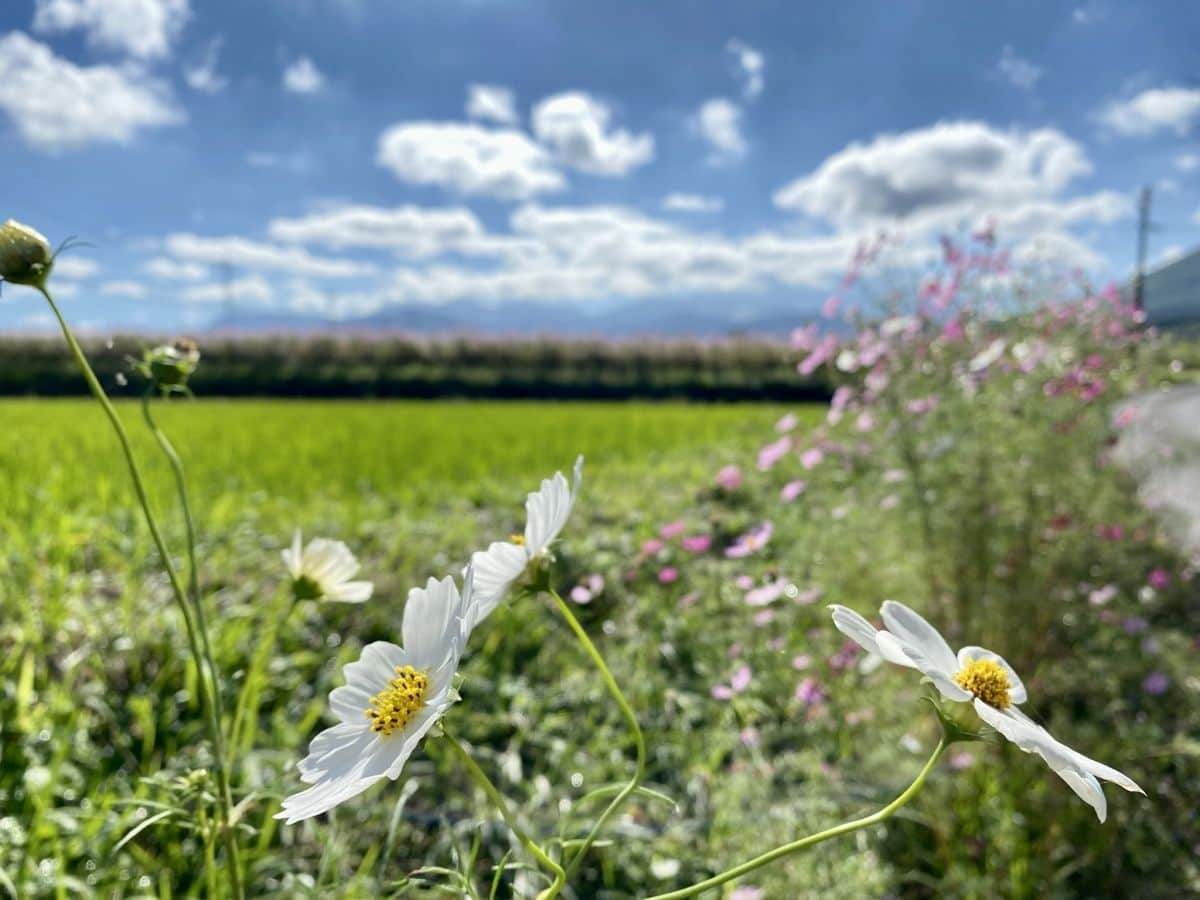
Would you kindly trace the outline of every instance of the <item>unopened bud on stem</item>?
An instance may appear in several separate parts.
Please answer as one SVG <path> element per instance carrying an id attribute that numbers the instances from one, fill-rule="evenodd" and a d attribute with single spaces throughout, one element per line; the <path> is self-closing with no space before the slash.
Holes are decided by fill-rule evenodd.
<path id="1" fill-rule="evenodd" d="M 30 227 L 9 218 L 0 228 L 0 279 L 15 284 L 43 288 L 53 266 L 54 256 L 48 241 L 42 234 Z"/>

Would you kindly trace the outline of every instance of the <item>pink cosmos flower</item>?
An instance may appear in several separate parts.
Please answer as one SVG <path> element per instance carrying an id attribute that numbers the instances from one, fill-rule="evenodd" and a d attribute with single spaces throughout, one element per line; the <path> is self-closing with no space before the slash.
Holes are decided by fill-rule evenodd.
<path id="1" fill-rule="evenodd" d="M 1115 542 L 1123 540 L 1125 536 L 1124 528 L 1119 524 L 1103 525 L 1097 527 L 1097 536 L 1103 540 Z"/>
<path id="2" fill-rule="evenodd" d="M 569 595 L 570 599 L 577 604 L 582 605 L 589 604 L 593 598 L 593 594 L 588 588 L 583 585 L 576 585 L 571 591 Z"/>
<path id="3" fill-rule="evenodd" d="M 753 727 L 747 726 L 739 731 L 739 740 L 745 747 L 752 748 L 758 746 L 760 739 L 760 734 L 759 730 Z"/>
<path id="4" fill-rule="evenodd" d="M 822 462 L 824 458 L 824 452 L 819 448 L 814 447 L 806 450 L 800 456 L 801 465 L 806 469 L 811 470 Z"/>
<path id="5" fill-rule="evenodd" d="M 768 444 L 761 448 L 758 454 L 757 463 L 759 470 L 766 471 L 774 467 L 792 448 L 792 437 L 785 435 L 777 440 Z"/>
<path id="6" fill-rule="evenodd" d="M 780 492 L 780 496 L 783 501 L 790 503 L 803 493 L 806 488 L 806 482 L 803 480 L 793 480 L 784 485 Z"/>
<path id="7" fill-rule="evenodd" d="M 641 549 L 643 554 L 650 556 L 658 553 L 665 548 L 664 542 L 656 538 L 652 538 L 643 542 Z"/>
<path id="8" fill-rule="evenodd" d="M 788 413 L 778 420 L 775 426 L 775 430 L 780 433 L 785 433 L 795 429 L 799 422 L 798 417 L 793 413 Z"/>
<path id="9" fill-rule="evenodd" d="M 837 348 L 837 341 L 835 336 L 827 335 L 815 346 L 809 354 L 797 367 L 799 374 L 806 377 L 810 376 L 822 365 L 832 358 Z"/>
<path id="10" fill-rule="evenodd" d="M 823 303 L 821 309 L 821 315 L 825 318 L 833 318 L 837 313 L 842 298 L 836 294 L 832 294 Z"/>
<path id="11" fill-rule="evenodd" d="M 908 402 L 907 407 L 908 411 L 916 415 L 924 415 L 936 408 L 940 399 L 935 395 L 925 397 L 915 399 Z"/>
<path id="12" fill-rule="evenodd" d="M 830 405 L 826 420 L 828 424 L 833 425 L 837 424 L 843 416 L 854 395 L 853 391 L 849 386 L 841 385 L 834 392 L 831 398 Z"/>
<path id="13" fill-rule="evenodd" d="M 1156 568 L 1149 573 L 1147 580 L 1148 584 L 1152 587 L 1159 590 L 1164 589 L 1170 585 L 1171 581 L 1171 576 L 1167 571 L 1161 568 Z"/>
<path id="14" fill-rule="evenodd" d="M 944 340 L 949 343 L 953 343 L 961 340 L 965 337 L 965 332 L 961 321 L 957 318 L 952 318 L 945 323 L 942 330 L 941 335 Z"/>
<path id="15" fill-rule="evenodd" d="M 1136 421 L 1139 416 L 1139 412 L 1137 408 L 1131 406 L 1121 409 L 1114 418 L 1114 425 L 1119 428 L 1126 427 Z"/>
<path id="16" fill-rule="evenodd" d="M 753 578 L 747 574 L 743 574 L 736 577 L 734 581 L 735 586 L 741 590 L 747 591 L 753 588 L 755 583 Z"/>
<path id="17" fill-rule="evenodd" d="M 1116 596 L 1118 592 L 1117 587 L 1112 584 L 1108 584 L 1089 592 L 1088 599 L 1089 604 L 1096 606 L 1101 606 L 1106 604 Z"/>
<path id="18" fill-rule="evenodd" d="M 802 671 L 810 667 L 812 661 L 810 656 L 806 654 L 796 655 L 792 660 L 792 667 L 798 671 Z"/>
<path id="19" fill-rule="evenodd" d="M 679 579 L 679 572 L 677 568 L 669 566 L 660 570 L 657 577 L 659 582 L 663 584 L 668 584 L 673 583 Z"/>
<path id="20" fill-rule="evenodd" d="M 683 532 L 687 525 L 685 520 L 680 519 L 663 525 L 659 531 L 659 536 L 664 539 L 668 539 L 677 536 Z"/>
<path id="21" fill-rule="evenodd" d="M 679 598 L 677 605 L 681 608 L 688 608 L 694 605 L 699 600 L 700 596 L 699 591 L 693 591 L 685 594 Z"/>
<path id="22" fill-rule="evenodd" d="M 765 609 L 755 613 L 752 617 L 752 621 L 755 626 L 761 627 L 767 625 L 774 620 L 775 614 L 773 610 L 769 609 Z"/>
<path id="23" fill-rule="evenodd" d="M 699 554 L 707 552 L 710 548 L 712 543 L 712 537 L 706 534 L 689 536 L 682 538 L 681 543 L 682 548 L 690 552 Z"/>
<path id="24" fill-rule="evenodd" d="M 782 596 L 788 584 L 787 578 L 779 578 L 773 581 L 754 588 L 745 594 L 744 601 L 748 606 L 766 606 Z"/>
<path id="25" fill-rule="evenodd" d="M 875 426 L 875 421 L 874 417 L 870 411 L 864 411 L 857 417 L 855 425 L 858 431 L 865 432 L 872 430 Z"/>
<path id="26" fill-rule="evenodd" d="M 799 605 L 810 605 L 818 601 L 823 595 L 823 589 L 819 587 L 813 587 L 799 592 L 792 600 Z"/>
<path id="27" fill-rule="evenodd" d="M 752 680 L 752 669 L 747 665 L 743 665 L 734 671 L 728 684 L 718 684 L 712 687 L 710 694 L 714 699 L 723 700 L 730 700 L 733 696 L 743 693 L 749 686 Z"/>
<path id="28" fill-rule="evenodd" d="M 727 491 L 734 491 L 738 489 L 743 482 L 743 477 L 739 468 L 735 465 L 730 464 L 725 466 L 717 472 L 716 481 L 718 486 Z"/>
<path id="29" fill-rule="evenodd" d="M 755 886 L 745 885 L 734 889 L 730 896 L 730 900 L 764 900 L 765 894 L 763 890 Z"/>
<path id="30" fill-rule="evenodd" d="M 817 340 L 816 335 L 816 323 L 811 323 L 803 328 L 798 328 L 793 330 L 790 337 L 790 342 L 793 349 L 806 353 L 812 350 L 816 345 Z"/>
<path id="31" fill-rule="evenodd" d="M 825 695 L 816 679 L 809 677 L 801 681 L 797 686 L 795 690 L 795 699 L 800 702 L 803 706 L 810 707 L 818 705 L 824 701 Z"/>
<path id="32" fill-rule="evenodd" d="M 726 549 L 725 554 L 727 558 L 743 558 L 751 555 L 766 546 L 770 539 L 773 532 L 773 525 L 770 521 L 766 521 L 738 537 L 734 545 Z"/>

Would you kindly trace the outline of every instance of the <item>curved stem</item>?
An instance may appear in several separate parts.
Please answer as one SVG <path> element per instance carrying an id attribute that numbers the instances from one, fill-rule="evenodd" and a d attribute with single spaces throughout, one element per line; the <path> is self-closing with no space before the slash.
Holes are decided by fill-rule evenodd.
<path id="1" fill-rule="evenodd" d="M 519 826 L 500 792 L 467 751 L 448 731 L 443 730 L 443 737 L 450 745 L 473 778 L 500 813 L 509 828 L 526 850 L 555 876 L 549 888 L 538 897 L 548 899 L 556 896 L 565 883 L 566 877 L 563 868 L 545 853 Z"/>
<path id="2" fill-rule="evenodd" d="M 214 767 L 218 783 L 222 816 L 221 829 L 229 858 L 229 877 L 234 896 L 240 900 L 244 897 L 236 839 L 231 826 L 232 801 L 222 751 L 221 728 L 208 678 L 205 673 L 201 648 L 183 587 L 153 513 L 125 428 L 60 310 L 46 287 L 38 286 L 39 290 L 47 301 L 60 326 L 66 341 L 92 393 L 100 404 L 116 435 L 126 461 L 138 501 L 173 590 L 173 594 L 183 616 L 190 650 L 200 675 L 199 682 L 206 719 L 214 752 Z"/>
<path id="3" fill-rule="evenodd" d="M 210 674 L 217 718 L 222 724 L 224 719 L 223 699 L 220 692 L 215 657 L 212 652 L 204 607 L 201 599 L 199 581 L 199 569 L 196 552 L 196 534 L 182 462 L 171 442 L 152 417 L 149 391 L 142 395 L 143 417 L 171 466 L 175 480 L 185 526 L 186 540 L 189 563 L 189 594 L 196 612 L 198 629 Z"/>
<path id="4" fill-rule="evenodd" d="M 927 762 L 910 786 L 893 801 L 873 814 L 847 822 L 783 845 L 699 883 L 679 890 L 652 896 L 647 900 L 675 900 L 693 896 L 749 873 L 763 866 L 797 851 L 836 837 L 856 831 L 882 822 L 907 803 L 918 793 L 948 745 L 943 736 Z"/>
<path id="5" fill-rule="evenodd" d="M 636 751 L 635 774 L 614 797 L 595 822 L 566 868 L 568 878 L 576 871 L 606 823 L 637 788 L 645 776 L 646 762 L 646 750 L 644 737 L 636 716 L 600 653 L 567 604 L 555 590 L 548 588 L 548 592 L 555 602 L 559 611 L 597 668 L 606 686 L 625 718 L 635 743 Z"/>

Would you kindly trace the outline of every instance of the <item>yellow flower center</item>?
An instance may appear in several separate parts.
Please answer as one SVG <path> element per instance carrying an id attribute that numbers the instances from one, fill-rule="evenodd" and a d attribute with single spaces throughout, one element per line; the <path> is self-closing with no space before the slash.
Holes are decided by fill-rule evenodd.
<path id="1" fill-rule="evenodd" d="M 971 661 L 954 676 L 954 682 L 990 706 L 999 709 L 1007 709 L 1011 704 L 1009 693 L 1011 685 L 1006 670 L 996 662 L 984 659 L 976 659 Z"/>
<path id="2" fill-rule="evenodd" d="M 371 722 L 371 731 L 388 736 L 403 728 L 422 707 L 429 682 L 426 674 L 407 665 L 395 668 L 396 677 L 390 680 L 386 689 L 370 699 L 370 706 L 364 713 Z"/>
<path id="3" fill-rule="evenodd" d="M 510 536 L 510 542 L 516 545 L 521 546 L 525 546 L 525 539 L 523 535 L 518 534 L 514 534 Z"/>

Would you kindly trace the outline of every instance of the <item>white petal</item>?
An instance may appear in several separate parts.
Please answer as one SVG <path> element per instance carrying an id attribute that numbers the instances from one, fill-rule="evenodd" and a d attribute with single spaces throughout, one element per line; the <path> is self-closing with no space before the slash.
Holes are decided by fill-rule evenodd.
<path id="1" fill-rule="evenodd" d="M 959 669 L 965 668 L 971 660 L 989 660 L 1001 666 L 1007 673 L 1010 685 L 1009 695 L 1012 702 L 1018 704 L 1026 702 L 1027 696 L 1026 688 L 1012 666 L 1000 655 L 984 648 L 976 646 L 967 646 L 960 649 L 957 655 L 957 661 Z"/>
<path id="2" fill-rule="evenodd" d="M 353 554 L 344 543 L 318 537 L 310 542 L 304 551 L 303 566 L 305 574 L 322 585 L 340 583 L 351 579 L 358 571 L 359 565 Z"/>
<path id="3" fill-rule="evenodd" d="M 882 655 L 877 641 L 878 631 L 871 623 L 858 613 L 844 606 L 833 604 L 828 606 L 832 613 L 832 617 L 836 628 L 861 647 L 869 652 Z"/>
<path id="4" fill-rule="evenodd" d="M 460 632 L 459 621 L 462 612 L 460 595 L 452 577 L 448 576 L 440 581 L 430 578 L 425 587 L 410 590 L 403 614 L 402 627 L 404 646 L 412 665 L 419 669 L 427 669 L 446 659 L 447 651 L 458 647 Z"/>
<path id="5" fill-rule="evenodd" d="M 880 631 L 875 635 L 880 657 L 895 664 L 910 668 L 918 668 L 904 650 L 904 645 L 894 635 L 886 631 Z"/>
<path id="6" fill-rule="evenodd" d="M 935 686 L 943 697 L 954 702 L 969 702 L 974 695 L 957 684 L 952 678 L 937 670 L 922 671 Z"/>
<path id="7" fill-rule="evenodd" d="M 289 573 L 293 580 L 298 579 L 302 574 L 302 538 L 300 529 L 296 529 L 290 549 L 283 550 L 281 555 Z"/>
<path id="8" fill-rule="evenodd" d="M 932 676 L 936 671 L 951 679 L 957 670 L 957 662 L 954 654 L 940 633 L 922 617 L 905 605 L 892 601 L 885 601 L 881 608 L 882 617 L 887 628 L 904 646 L 905 651 L 922 673 Z"/>
<path id="9" fill-rule="evenodd" d="M 540 490 L 528 495 L 526 506 L 527 519 L 525 533 L 526 548 L 531 555 L 536 555 L 550 545 L 558 536 L 570 515 L 581 483 L 583 456 L 578 456 L 574 469 L 574 488 L 570 487 L 561 472 L 556 472 L 552 479 L 543 480 Z"/>
<path id="10" fill-rule="evenodd" d="M 285 799 L 281 810 L 274 818 L 284 819 L 287 824 L 292 824 L 324 813 L 343 802 L 361 793 L 384 776 L 379 776 L 368 779 L 360 777 L 353 772 L 341 777 L 322 781 L 313 785 L 306 790 Z"/>
<path id="11" fill-rule="evenodd" d="M 473 571 L 474 587 L 472 595 L 473 615 L 476 624 L 487 618 L 507 595 L 513 584 L 523 573 L 529 561 L 529 555 L 525 547 L 507 542 L 494 542 L 484 551 L 478 551 L 472 556 L 470 565 Z"/>
<path id="12" fill-rule="evenodd" d="M 310 782 L 314 781 L 329 767 L 323 761 L 325 757 L 353 743 L 361 738 L 365 728 L 365 723 L 355 724 L 340 723 L 319 733 L 310 743 L 308 755 L 297 764 L 303 781 Z"/>
<path id="13" fill-rule="evenodd" d="M 370 707 L 370 699 L 383 689 L 386 684 L 381 684 L 373 688 L 361 683 L 348 683 L 334 689 L 329 695 L 330 709 L 341 722 L 361 726 L 366 722 L 366 713 Z"/>
<path id="14" fill-rule="evenodd" d="M 355 604 L 367 601 L 373 595 L 373 583 L 366 581 L 350 581 L 334 586 L 329 586 L 326 592 L 326 598 L 331 601 Z"/>
<path id="15" fill-rule="evenodd" d="M 348 664 L 343 670 L 346 683 L 361 685 L 374 694 L 384 687 L 394 677 L 396 668 L 410 663 L 404 648 L 385 641 L 376 641 L 365 646 L 359 660 Z"/>
<path id="16" fill-rule="evenodd" d="M 1101 786 L 1094 776 L 1088 773 L 1081 773 L 1072 769 L 1064 769 L 1055 771 L 1071 788 L 1077 795 L 1092 807 L 1101 823 L 1106 822 L 1107 808 L 1107 802 Z"/>

